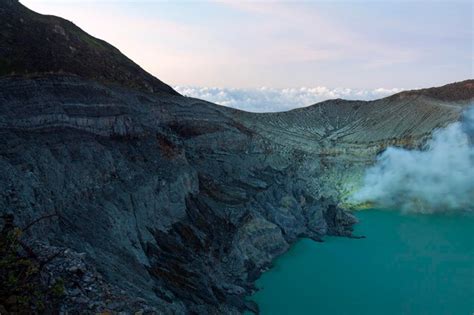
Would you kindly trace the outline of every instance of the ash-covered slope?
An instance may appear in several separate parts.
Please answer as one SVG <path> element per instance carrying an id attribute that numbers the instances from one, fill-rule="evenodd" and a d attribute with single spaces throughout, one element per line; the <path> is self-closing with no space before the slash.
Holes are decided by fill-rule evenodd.
<path id="1" fill-rule="evenodd" d="M 0 212 L 14 214 L 19 226 L 53 211 L 58 217 L 42 221 L 30 230 L 29 239 L 87 254 L 84 259 L 105 278 L 100 279 L 96 272 L 74 268 L 56 270 L 65 281 L 65 292 L 61 307 L 64 312 L 93 313 L 106 310 L 134 312 L 141 310 L 169 314 L 232 314 L 256 307 L 244 299 L 253 289 L 252 283 L 274 258 L 284 252 L 298 237 L 305 236 L 318 240 L 326 234 L 350 236 L 355 218 L 339 207 L 347 182 L 357 182 L 360 171 L 373 160 L 377 152 L 392 144 L 417 147 L 428 136 L 432 129 L 456 120 L 462 107 L 473 97 L 472 80 L 451 86 L 454 97 L 444 94 L 442 99 L 434 98 L 437 94 L 397 96 L 372 102 L 327 101 L 304 109 L 274 114 L 251 114 L 170 93 L 152 93 L 127 81 L 106 84 L 100 75 L 62 74 L 53 71 L 49 74 L 2 76 L 0 83 Z M 69 267 L 79 256 L 68 252 L 56 259 Z M 36 56 L 24 54 L 18 64 L 29 64 Z M 43 44 L 52 51 L 56 49 L 43 39 Z M 84 59 L 84 67 L 94 66 Z M 8 43 L 2 49 L 11 49 Z"/>
<path id="2" fill-rule="evenodd" d="M 311 140 L 347 145 L 362 144 L 373 142 L 385 142 L 396 139 L 419 138 L 430 133 L 434 129 L 458 118 L 460 113 L 470 102 L 474 96 L 474 80 L 466 80 L 437 88 L 433 88 L 416 91 L 408 91 L 374 101 L 348 101 L 340 99 L 326 101 L 307 107 L 293 110 L 288 112 L 253 115 L 258 122 L 255 127 L 274 129 L 284 129 L 283 132 L 303 134 Z"/>

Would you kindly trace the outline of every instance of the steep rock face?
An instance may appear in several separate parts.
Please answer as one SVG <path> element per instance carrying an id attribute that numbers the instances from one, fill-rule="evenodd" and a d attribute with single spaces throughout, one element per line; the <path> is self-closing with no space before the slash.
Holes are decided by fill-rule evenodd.
<path id="1" fill-rule="evenodd" d="M 355 218 L 338 207 L 348 180 L 357 180 L 357 174 L 387 145 L 398 144 L 412 146 L 421 143 L 431 129 L 457 119 L 466 101 L 449 103 L 423 97 L 409 103 L 390 100 L 353 104 L 338 100 L 291 112 L 274 114 L 250 114 L 181 96 L 149 94 L 118 87 L 111 87 L 70 75 L 45 75 L 36 77 L 13 76 L 0 78 L 0 142 L 0 210 L 14 212 L 20 225 L 55 210 L 59 216 L 53 220 L 43 222 L 32 231 L 32 237 L 84 253 L 111 284 L 121 287 L 132 296 L 144 298 L 159 313 L 236 313 L 256 307 L 243 299 L 253 288 L 252 283 L 274 258 L 284 252 L 298 237 L 305 236 L 318 240 L 324 235 L 350 235 Z M 408 111 L 410 105 L 413 113 L 429 113 L 426 119 L 414 115 L 413 122 L 423 121 L 413 126 L 406 122 L 410 115 L 394 115 L 392 109 Z M 378 117 L 386 129 L 367 122 L 374 116 Z"/>
<path id="2" fill-rule="evenodd" d="M 20 225 L 36 217 L 56 211 L 60 217 L 36 226 L 32 234 L 54 245 L 67 247 L 87 254 L 109 281 L 150 302 L 161 312 L 188 312 L 209 313 L 236 312 L 253 307 L 242 298 L 252 290 L 252 281 L 276 256 L 284 252 L 298 236 L 318 238 L 327 233 L 350 235 L 351 226 L 330 228 L 337 221 L 326 222 L 323 213 L 332 202 L 305 190 L 308 179 L 298 175 L 299 163 L 279 152 L 280 144 L 276 144 L 244 126 L 236 117 L 236 111 L 198 100 L 176 96 L 157 96 L 119 88 L 112 88 L 72 76 L 48 75 L 30 78 L 16 76 L 0 79 L 1 129 L 0 169 L 1 210 L 14 212 Z M 338 208 L 339 216 L 351 217 Z"/>

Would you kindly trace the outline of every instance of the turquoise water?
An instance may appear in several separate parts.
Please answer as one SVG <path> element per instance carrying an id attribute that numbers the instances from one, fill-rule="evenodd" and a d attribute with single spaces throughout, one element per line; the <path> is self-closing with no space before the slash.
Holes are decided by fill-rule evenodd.
<path id="1" fill-rule="evenodd" d="M 356 226 L 356 234 L 366 235 L 367 239 L 354 239 L 327 237 L 323 244 L 304 239 L 295 244 L 290 251 L 277 260 L 274 267 L 263 275 L 257 282 L 257 287 L 262 289 L 251 297 L 259 306 L 262 314 L 332 314 L 383 315 L 398 314 L 435 315 L 439 314 L 460 315 L 474 315 L 474 216 L 466 214 L 417 215 L 413 214 L 402 214 L 396 211 L 369 210 L 356 213 L 361 222 Z"/>

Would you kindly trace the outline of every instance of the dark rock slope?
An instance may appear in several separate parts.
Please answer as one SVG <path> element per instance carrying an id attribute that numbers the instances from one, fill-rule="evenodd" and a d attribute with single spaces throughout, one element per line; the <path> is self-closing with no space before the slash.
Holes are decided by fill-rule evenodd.
<path id="1" fill-rule="evenodd" d="M 58 73 L 54 67 L 38 74 L 0 76 L 0 212 L 14 213 L 19 225 L 53 212 L 59 215 L 51 220 L 43 220 L 30 230 L 29 237 L 47 246 L 70 249 L 64 259 L 78 255 L 93 267 L 81 273 L 81 277 L 89 274 L 101 279 L 99 293 L 87 293 L 85 280 L 77 280 L 77 268 L 67 267 L 59 270 L 74 270 L 74 282 L 67 283 L 63 311 L 91 313 L 107 309 L 132 312 L 142 310 L 168 314 L 232 314 L 256 307 L 244 299 L 253 289 L 252 283 L 274 258 L 287 250 L 292 242 L 303 236 L 318 240 L 326 234 L 350 236 L 355 218 L 340 207 L 352 184 L 356 185 L 365 166 L 373 161 L 375 155 L 389 145 L 419 146 L 433 129 L 458 119 L 460 111 L 474 96 L 472 80 L 452 85 L 449 92 L 438 93 L 436 89 L 426 93 L 409 92 L 372 102 L 333 100 L 285 113 L 251 114 L 163 91 L 168 88 L 131 63 L 131 70 L 108 73 L 109 65 L 99 71 L 86 57 L 84 67 L 102 73 L 83 72 Z M 9 7 L 16 2 L 1 0 L 0 15 L 8 15 L 12 23 L 19 23 Z M 1 39 L 0 59 L 12 66 L 11 55 L 3 53 L 15 48 Z M 27 53 L 13 61 L 18 65 L 28 65 L 35 56 Z M 3 17 L 0 21 L 2 37 L 16 30 L 5 26 Z M 120 295 L 137 302 L 130 303 L 111 298 Z M 159 91 L 148 89 L 144 82 L 153 82 Z M 129 81 L 124 73 L 140 73 Z M 104 298 L 103 287 L 111 291 L 109 298 Z M 64 29 L 72 26 L 60 19 Z M 29 25 L 18 32 L 29 32 Z M 34 14 L 23 10 L 21 16 Z"/>
<path id="2" fill-rule="evenodd" d="M 41 15 L 30 10 L 22 5 L 16 0 L 0 0 L 0 75 L 11 74 L 32 74 L 54 72 L 70 73 L 105 83 L 119 84 L 125 86 L 146 91 L 178 94 L 172 88 L 146 72 L 125 56 L 117 49 L 106 42 L 91 36 L 69 21 L 53 16 Z"/>

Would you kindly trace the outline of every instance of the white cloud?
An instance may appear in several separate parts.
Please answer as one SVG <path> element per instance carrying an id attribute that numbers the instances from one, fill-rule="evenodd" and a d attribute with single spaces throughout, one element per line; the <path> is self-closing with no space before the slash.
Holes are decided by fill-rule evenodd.
<path id="1" fill-rule="evenodd" d="M 396 88 L 388 89 L 384 88 L 370 89 L 332 88 L 321 86 L 314 87 L 284 88 L 280 89 L 263 87 L 259 88 L 226 88 L 206 87 L 184 86 L 175 86 L 175 89 L 180 93 L 187 96 L 202 99 L 222 105 L 252 112 L 274 112 L 287 110 L 300 107 L 308 106 L 324 100 L 339 98 L 354 100 L 372 100 L 388 96 L 401 91 L 402 89 Z"/>

